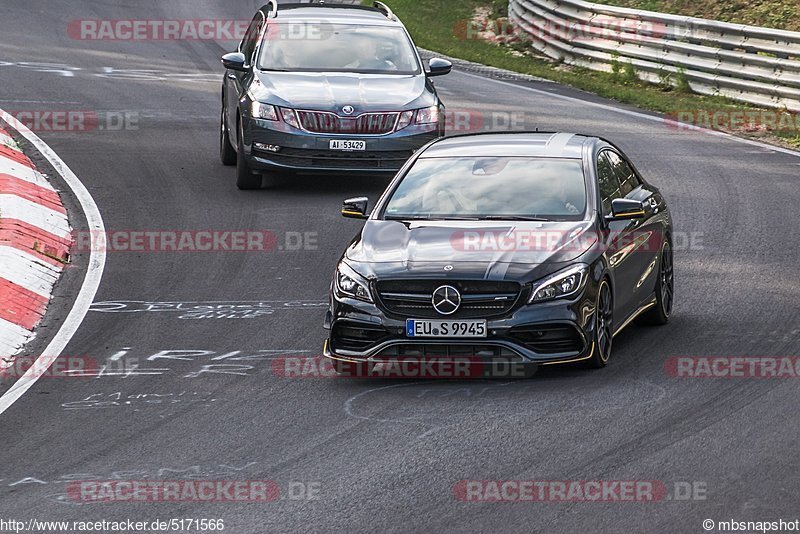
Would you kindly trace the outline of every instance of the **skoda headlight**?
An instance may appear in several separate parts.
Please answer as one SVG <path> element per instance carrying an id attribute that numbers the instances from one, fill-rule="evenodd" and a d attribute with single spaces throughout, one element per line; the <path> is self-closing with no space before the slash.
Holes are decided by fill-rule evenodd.
<path id="1" fill-rule="evenodd" d="M 417 111 L 411 110 L 409 111 L 405 111 L 400 114 L 396 127 L 396 130 L 401 130 L 405 128 L 411 124 Z"/>
<path id="2" fill-rule="evenodd" d="M 401 130 L 412 124 L 435 124 L 439 122 L 440 118 L 440 110 L 438 106 L 431 106 L 431 107 L 414 110 L 405 111 L 400 113 L 395 129 L 397 131 Z"/>
<path id="3" fill-rule="evenodd" d="M 285 108 L 280 108 L 281 116 L 284 122 L 293 127 L 299 129 L 300 127 L 296 113 L 293 109 Z"/>
<path id="4" fill-rule="evenodd" d="M 265 104 L 254 100 L 251 104 L 251 115 L 253 118 L 274 121 L 278 120 L 278 116 L 275 107 L 269 104 Z"/>
<path id="5" fill-rule="evenodd" d="M 585 264 L 578 264 L 557 272 L 533 284 L 531 296 L 528 302 L 529 304 L 547 301 L 570 296 L 576 294 L 584 287 L 587 277 L 589 266 Z"/>
<path id="6" fill-rule="evenodd" d="M 345 296 L 362 300 L 368 302 L 372 302 L 367 280 L 357 273 L 343 262 L 338 265 L 335 280 L 335 287 L 337 296 Z"/>
<path id="7" fill-rule="evenodd" d="M 417 110 L 416 121 L 414 121 L 418 124 L 425 124 L 438 123 L 439 121 L 440 112 L 439 107 L 434 105 L 430 107 Z"/>

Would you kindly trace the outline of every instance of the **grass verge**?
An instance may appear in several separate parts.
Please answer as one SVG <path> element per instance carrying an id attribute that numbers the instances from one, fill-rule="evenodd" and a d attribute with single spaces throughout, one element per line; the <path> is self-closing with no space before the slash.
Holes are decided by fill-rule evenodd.
<path id="1" fill-rule="evenodd" d="M 754 1 L 732 0 L 592 0 L 598 3 L 673 14 L 718 20 L 726 22 L 782 29 L 793 31 L 800 31 L 800 7 L 797 0 L 760 0 Z"/>

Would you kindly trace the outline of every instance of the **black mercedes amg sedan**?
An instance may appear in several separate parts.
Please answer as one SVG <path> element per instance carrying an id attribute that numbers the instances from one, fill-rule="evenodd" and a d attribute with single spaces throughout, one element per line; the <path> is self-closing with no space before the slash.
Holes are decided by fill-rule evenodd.
<path id="1" fill-rule="evenodd" d="M 427 144 L 405 164 L 369 213 L 367 197 L 345 200 L 342 215 L 367 220 L 336 266 L 325 325 L 330 332 L 323 351 L 340 371 L 343 364 L 372 364 L 406 358 L 455 358 L 545 364 L 582 361 L 597 369 L 609 363 L 613 337 L 634 319 L 651 324 L 666 324 L 672 312 L 674 288 L 671 214 L 660 191 L 645 180 L 619 148 L 600 138 L 573 133 L 486 133 L 444 138 Z"/>

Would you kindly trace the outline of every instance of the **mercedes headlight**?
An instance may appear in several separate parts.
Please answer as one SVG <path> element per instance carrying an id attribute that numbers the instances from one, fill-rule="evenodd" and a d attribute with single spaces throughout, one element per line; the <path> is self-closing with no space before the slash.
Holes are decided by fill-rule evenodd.
<path id="1" fill-rule="evenodd" d="M 531 295 L 528 302 L 529 304 L 547 301 L 574 295 L 584 287 L 588 274 L 589 266 L 585 264 L 578 264 L 557 272 L 539 281 L 534 282 Z"/>
<path id="2" fill-rule="evenodd" d="M 335 280 L 336 295 L 340 297 L 345 296 L 368 302 L 372 302 L 368 285 L 368 281 L 343 262 L 338 265 Z"/>

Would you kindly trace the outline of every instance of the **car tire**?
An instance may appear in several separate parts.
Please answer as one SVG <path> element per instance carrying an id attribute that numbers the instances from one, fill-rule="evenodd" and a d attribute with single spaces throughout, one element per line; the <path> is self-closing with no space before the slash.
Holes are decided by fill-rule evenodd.
<path id="1" fill-rule="evenodd" d="M 638 323 L 649 325 L 663 325 L 669 322 L 671 315 L 674 302 L 674 272 L 673 253 L 669 241 L 665 241 L 662 247 L 661 257 L 659 263 L 658 277 L 655 290 L 656 304 L 649 310 L 640 316 Z"/>
<path id="2" fill-rule="evenodd" d="M 221 108 L 220 129 L 220 158 L 222 165 L 231 166 L 237 164 L 237 154 L 230 141 L 230 136 L 225 124 L 226 109 L 224 103 Z"/>
<path id="3" fill-rule="evenodd" d="M 236 183 L 239 190 L 247 190 L 260 189 L 262 182 L 262 178 L 261 174 L 254 174 L 245 159 L 242 127 L 240 122 L 237 132 L 237 145 L 238 149 L 236 153 Z"/>
<path id="4" fill-rule="evenodd" d="M 594 319 L 595 321 L 594 327 L 593 348 L 591 356 L 587 364 L 591 368 L 597 369 L 605 367 L 610 359 L 613 341 L 613 297 L 607 280 L 603 279 L 599 285 Z"/>

